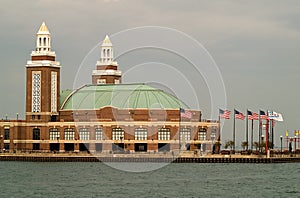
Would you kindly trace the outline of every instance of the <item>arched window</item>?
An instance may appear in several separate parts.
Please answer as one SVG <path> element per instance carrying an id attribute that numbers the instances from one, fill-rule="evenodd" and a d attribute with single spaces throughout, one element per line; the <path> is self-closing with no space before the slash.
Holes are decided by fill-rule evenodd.
<path id="1" fill-rule="evenodd" d="M 102 140 L 103 136 L 103 129 L 99 127 L 97 128 L 95 128 L 95 139 L 98 140 Z"/>
<path id="2" fill-rule="evenodd" d="M 38 128 L 34 128 L 33 131 L 33 140 L 40 140 L 40 129 Z"/>
<path id="3" fill-rule="evenodd" d="M 135 140 L 147 140 L 147 129 L 145 128 L 136 128 L 135 131 Z"/>
<path id="4" fill-rule="evenodd" d="M 46 40 L 47 40 L 45 36 L 44 39 L 44 46 L 48 45 L 45 43 L 47 43 Z"/>
<path id="5" fill-rule="evenodd" d="M 112 131 L 112 140 L 124 140 L 124 129 L 120 128 L 113 128 Z"/>
<path id="6" fill-rule="evenodd" d="M 180 128 L 180 140 L 183 141 L 190 141 L 191 139 L 191 129 L 189 128 Z"/>
<path id="7" fill-rule="evenodd" d="M 88 128 L 80 128 L 79 131 L 79 136 L 80 140 L 89 140 L 89 136 L 90 130 L 89 132 Z"/>
<path id="8" fill-rule="evenodd" d="M 158 140 L 170 140 L 170 128 L 161 128 L 160 130 L 159 128 L 158 135 Z"/>
<path id="9" fill-rule="evenodd" d="M 207 131 L 206 128 L 199 128 L 198 135 L 198 140 L 206 140 L 206 135 Z"/>
<path id="10" fill-rule="evenodd" d="M 74 140 L 75 133 L 74 128 L 66 128 L 64 131 L 64 139 L 67 140 Z"/>
<path id="11" fill-rule="evenodd" d="M 39 46 L 43 45 L 42 44 L 42 38 L 39 38 Z"/>
<path id="12" fill-rule="evenodd" d="M 103 49 L 103 58 L 107 57 L 106 56 L 106 51 L 107 50 Z"/>
<path id="13" fill-rule="evenodd" d="M 49 131 L 49 139 L 52 140 L 59 140 L 60 136 L 60 132 L 59 132 L 58 128 L 50 128 Z"/>
<path id="14" fill-rule="evenodd" d="M 111 50 L 107 49 L 107 57 L 110 58 L 110 51 Z"/>

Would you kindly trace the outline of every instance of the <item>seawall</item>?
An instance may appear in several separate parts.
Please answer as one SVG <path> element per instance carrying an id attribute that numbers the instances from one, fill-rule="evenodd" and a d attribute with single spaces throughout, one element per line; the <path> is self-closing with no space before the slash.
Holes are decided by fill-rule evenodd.
<path id="1" fill-rule="evenodd" d="M 40 162 L 140 162 L 163 163 L 300 163 L 300 157 L 278 157 L 274 158 L 256 157 L 213 157 L 180 157 L 176 158 L 170 157 L 129 157 L 111 156 L 107 157 L 85 156 L 44 156 L 22 155 L 0 155 L 0 161 L 17 161 Z"/>

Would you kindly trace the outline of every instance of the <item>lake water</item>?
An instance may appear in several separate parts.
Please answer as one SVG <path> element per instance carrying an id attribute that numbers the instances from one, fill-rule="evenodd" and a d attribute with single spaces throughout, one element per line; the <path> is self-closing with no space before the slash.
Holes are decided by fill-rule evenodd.
<path id="1" fill-rule="evenodd" d="M 0 162 L 0 197 L 254 197 L 300 197 L 300 164 L 295 163 L 287 164 L 169 164 L 159 169 L 152 171 L 138 173 L 122 171 L 111 167 L 103 163 L 89 163 L 77 162 L 62 163 L 52 162 L 48 163 L 26 162 Z M 122 164 L 125 166 L 132 166 L 135 164 Z M 147 163 L 141 165 L 150 166 Z"/>

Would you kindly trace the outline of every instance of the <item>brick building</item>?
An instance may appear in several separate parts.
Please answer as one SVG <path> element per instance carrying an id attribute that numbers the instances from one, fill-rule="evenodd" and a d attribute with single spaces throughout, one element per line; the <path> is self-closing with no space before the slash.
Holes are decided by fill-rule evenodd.
<path id="1" fill-rule="evenodd" d="M 113 57 L 113 46 L 108 36 L 105 37 L 100 50 L 100 59 L 96 64 L 96 68 L 92 73 L 92 84 L 81 87 L 75 90 L 68 90 L 60 91 L 60 62 L 56 61 L 55 52 L 51 50 L 51 35 L 44 22 L 37 33 L 36 48 L 31 54 L 31 60 L 27 61 L 26 70 L 26 115 L 25 120 L 11 120 L 5 119 L 0 122 L 0 147 L 6 151 L 15 152 L 32 150 L 44 152 L 55 151 L 63 152 L 68 151 L 78 152 L 82 151 L 99 152 L 150 152 L 203 149 L 211 150 L 213 145 L 219 138 L 219 123 L 212 121 L 205 121 L 201 120 L 201 110 L 192 110 L 176 97 L 164 91 L 145 84 L 121 84 L 122 73 Z"/>

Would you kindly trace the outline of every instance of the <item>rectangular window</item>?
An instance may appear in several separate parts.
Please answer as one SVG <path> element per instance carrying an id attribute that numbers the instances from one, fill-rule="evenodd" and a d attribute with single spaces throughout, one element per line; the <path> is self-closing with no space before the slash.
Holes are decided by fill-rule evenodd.
<path id="1" fill-rule="evenodd" d="M 10 138 L 10 129 L 8 128 L 9 129 L 4 129 L 4 140 L 9 140 Z"/>
<path id="2" fill-rule="evenodd" d="M 102 128 L 95 128 L 95 139 L 98 140 L 102 140 Z"/>
<path id="3" fill-rule="evenodd" d="M 136 128 L 135 131 L 135 140 L 147 140 L 147 129 L 145 128 Z"/>
<path id="4" fill-rule="evenodd" d="M 120 128 L 113 128 L 112 131 L 112 140 L 124 140 L 124 129 Z"/>
<path id="5" fill-rule="evenodd" d="M 97 84 L 106 84 L 106 79 L 97 79 Z"/>
<path id="6" fill-rule="evenodd" d="M 66 128 L 64 131 L 64 139 L 67 140 L 74 140 L 75 133 L 74 128 Z"/>
<path id="7" fill-rule="evenodd" d="M 161 128 L 160 130 L 159 128 L 158 135 L 158 140 L 170 140 L 170 129 L 168 128 Z"/>
<path id="8" fill-rule="evenodd" d="M 80 140 L 89 140 L 89 137 L 90 133 L 88 129 L 89 128 L 80 128 L 79 131 L 79 136 Z"/>
<path id="9" fill-rule="evenodd" d="M 33 140 L 40 140 L 40 129 L 38 128 L 34 128 L 33 131 Z"/>
<path id="10" fill-rule="evenodd" d="M 206 140 L 206 128 L 200 128 L 198 132 L 198 140 Z"/>
<path id="11" fill-rule="evenodd" d="M 57 72 L 51 72 L 51 112 L 57 112 Z"/>
<path id="12" fill-rule="evenodd" d="M 41 110 L 41 71 L 33 71 L 32 74 L 32 112 L 40 112 Z"/>
<path id="13" fill-rule="evenodd" d="M 180 128 L 180 140 L 183 141 L 190 141 L 191 139 L 191 129 L 189 128 Z"/>
<path id="14" fill-rule="evenodd" d="M 59 140 L 60 136 L 60 132 L 59 132 L 58 128 L 52 128 L 50 129 L 49 130 L 49 134 L 50 132 L 49 136 L 50 140 Z"/>

